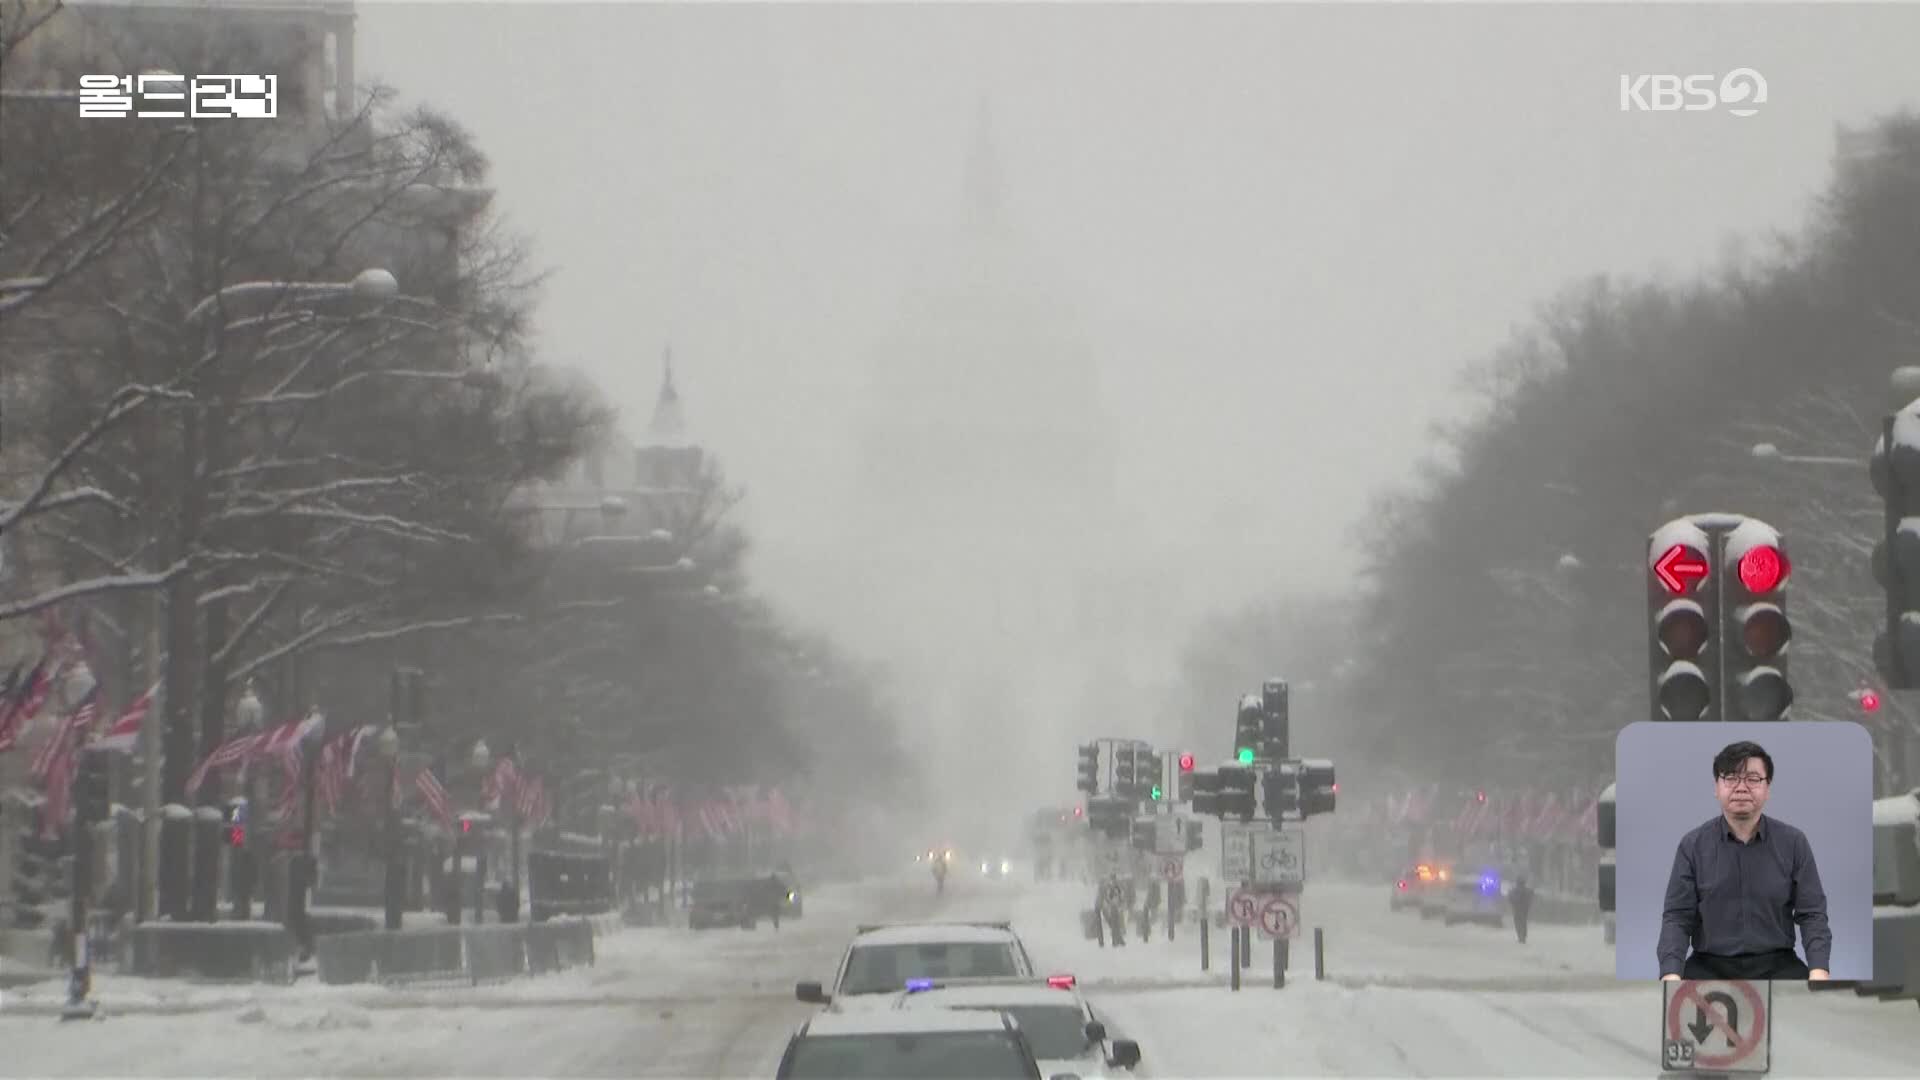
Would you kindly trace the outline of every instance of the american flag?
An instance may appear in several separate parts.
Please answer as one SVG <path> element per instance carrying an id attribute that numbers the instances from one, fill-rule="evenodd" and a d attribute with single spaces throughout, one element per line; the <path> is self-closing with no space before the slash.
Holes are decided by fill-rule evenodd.
<path id="1" fill-rule="evenodd" d="M 517 767 L 511 757 L 502 756 L 492 771 L 483 781 L 483 800 L 489 804 L 494 804 L 504 799 L 510 803 L 517 803 L 520 783 L 520 778 Z"/>
<path id="2" fill-rule="evenodd" d="M 60 664 L 49 656 L 43 656 L 24 678 L 10 679 L 9 688 L 4 700 L 0 700 L 0 752 L 11 748 L 21 728 L 37 716 L 50 695 L 55 679 L 60 672 Z"/>
<path id="3" fill-rule="evenodd" d="M 78 768 L 78 756 L 69 742 L 55 756 L 47 776 L 46 798 L 42 808 L 42 839 L 54 840 L 64 827 L 70 808 L 72 787 Z"/>
<path id="4" fill-rule="evenodd" d="M 36 689 L 44 679 L 46 662 L 44 657 L 23 677 L 21 665 L 16 665 L 0 688 L 0 752 L 10 748 L 16 740 L 18 729 L 29 719 L 26 706 L 30 700 L 34 700 L 33 710 L 37 712 L 40 701 L 44 701 L 44 689 L 36 693 Z"/>
<path id="5" fill-rule="evenodd" d="M 77 707 L 62 720 L 51 739 L 42 747 L 33 760 L 31 769 L 34 779 L 47 780 L 53 772 L 56 762 L 66 760 L 74 743 L 91 728 L 99 713 L 97 685 Z"/>
<path id="6" fill-rule="evenodd" d="M 152 708 L 153 702 L 161 684 L 157 682 L 128 706 L 106 734 L 92 744 L 94 749 L 124 752 L 132 752 L 137 746 L 141 728 Z"/>
<path id="7" fill-rule="evenodd" d="M 430 809 L 443 824 L 451 829 L 453 822 L 451 805 L 447 792 L 429 768 L 422 768 L 415 778 L 415 785 Z"/>
<path id="8" fill-rule="evenodd" d="M 515 804 L 515 809 L 521 820 L 531 822 L 535 820 L 542 801 L 545 797 L 544 784 L 538 776 L 532 776 L 517 785 Z"/>

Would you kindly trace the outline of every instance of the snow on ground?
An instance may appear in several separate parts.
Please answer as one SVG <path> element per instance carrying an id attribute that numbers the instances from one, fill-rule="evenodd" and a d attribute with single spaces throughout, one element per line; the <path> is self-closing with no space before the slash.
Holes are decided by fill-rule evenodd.
<path id="1" fill-rule="evenodd" d="M 1517 992 L 1414 990 L 1380 987 L 1359 989 L 1290 978 L 1286 989 L 1252 984 L 1236 994 L 1216 987 L 1090 996 L 1115 1032 L 1141 1042 L 1144 1071 L 1160 1077 L 1328 1076 L 1643 1076 L 1660 1071 L 1658 1033 L 1662 997 L 1658 988 L 1642 982 L 1622 992 Z M 1911 1003 L 1868 1003 L 1848 994 L 1808 992 L 1803 985 L 1776 984 L 1772 1075 L 1779 1077 L 1914 1076 L 1920 1057 L 1920 1027 Z"/>
<path id="2" fill-rule="evenodd" d="M 1527 945 L 1518 944 L 1512 930 L 1468 925 L 1445 927 L 1411 912 L 1389 913 L 1385 890 L 1329 882 L 1310 886 L 1302 901 L 1302 935 L 1290 945 L 1289 979 L 1312 978 L 1314 927 L 1323 930 L 1326 968 L 1330 979 L 1353 985 L 1388 985 L 1436 988 L 1539 984 L 1561 989 L 1584 985 L 1603 990 L 1614 987 L 1613 955 L 1599 927 L 1531 926 Z M 1079 918 L 1092 899 L 1089 886 L 1047 883 L 1024 889 L 1014 909 L 1014 922 L 1038 964 L 1052 971 L 1070 971 L 1089 984 L 1191 983 L 1228 978 L 1227 931 L 1211 930 L 1211 972 L 1200 971 L 1198 925 L 1181 923 L 1174 942 L 1165 941 L 1163 924 L 1143 943 L 1130 930 L 1126 947 L 1103 947 L 1084 936 Z M 1273 944 L 1257 937 L 1252 950 L 1252 977 L 1271 980 Z"/>
<path id="3" fill-rule="evenodd" d="M 793 983 L 828 973 L 857 922 L 877 918 L 876 909 L 914 909 L 918 881 L 909 890 L 888 882 L 825 888 L 808 895 L 806 918 L 750 931 L 631 928 L 597 939 L 595 966 L 493 986 L 446 989 L 195 984 L 103 974 L 94 980 L 103 1019 L 90 1023 L 57 1023 L 65 983 L 49 981 L 8 992 L 0 1004 L 0 1076 L 526 1076 L 770 1076 L 791 1030 L 813 1011 L 793 998 Z"/>
<path id="4" fill-rule="evenodd" d="M 596 967 L 494 987 L 438 991 L 343 987 L 194 987 L 104 976 L 98 994 L 108 1019 L 65 1025 L 51 1019 L 59 988 L 36 985 L 0 1005 L 0 1076 L 662 1076 L 770 1076 L 789 1033 L 813 1011 L 792 998 L 793 981 L 828 978 L 857 922 L 1010 918 L 1045 971 L 1074 971 L 1118 1037 L 1138 1039 L 1146 1056 L 1141 1076 L 1642 1076 L 1657 1072 L 1658 988 L 1613 982 L 1611 952 L 1596 927 L 1538 927 L 1525 947 L 1507 931 L 1443 925 L 1387 912 L 1384 890 L 1325 883 L 1309 886 L 1304 937 L 1283 990 L 1271 987 L 1270 946 L 1256 947 L 1256 965 L 1238 994 L 1225 988 L 1225 934 L 1214 937 L 1214 970 L 1202 976 L 1192 924 L 1171 944 L 1160 938 L 1104 950 L 1080 937 L 1078 914 L 1091 892 L 1085 887 L 957 880 L 937 902 L 929 881 L 912 876 L 809 895 L 807 918 L 774 931 L 631 929 L 599 939 Z M 1920 1022 L 1911 1003 L 1885 1004 L 1781 983 L 1775 987 L 1775 1076 L 1912 1076 L 1920 1059 Z M 1310 935 L 1315 924 L 1326 929 L 1329 981 L 1313 980 Z"/>

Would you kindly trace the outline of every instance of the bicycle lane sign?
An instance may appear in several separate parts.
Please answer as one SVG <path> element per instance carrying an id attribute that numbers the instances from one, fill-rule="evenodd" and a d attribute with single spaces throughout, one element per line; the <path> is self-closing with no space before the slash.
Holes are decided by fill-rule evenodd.
<path id="1" fill-rule="evenodd" d="M 1260 885 L 1297 886 L 1304 884 L 1305 866 L 1304 834 L 1296 830 L 1280 831 L 1254 832 L 1252 857 L 1253 881 Z"/>

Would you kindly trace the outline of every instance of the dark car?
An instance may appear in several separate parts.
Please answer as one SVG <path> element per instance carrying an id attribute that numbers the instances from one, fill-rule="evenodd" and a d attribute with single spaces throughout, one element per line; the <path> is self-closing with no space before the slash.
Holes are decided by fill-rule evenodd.
<path id="1" fill-rule="evenodd" d="M 797 879 L 790 870 L 783 869 L 775 872 L 772 876 L 781 892 L 782 918 L 789 919 L 801 918 L 804 913 L 804 907 L 802 891 Z"/>

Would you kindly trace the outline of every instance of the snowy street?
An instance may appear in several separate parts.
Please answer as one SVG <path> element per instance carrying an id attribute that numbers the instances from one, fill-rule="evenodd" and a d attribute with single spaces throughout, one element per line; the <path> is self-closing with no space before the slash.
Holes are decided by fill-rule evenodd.
<path id="1" fill-rule="evenodd" d="M 770 1076 L 786 1037 L 812 1010 L 792 999 L 795 980 L 827 978 L 856 922 L 928 918 L 1011 918 L 1045 973 L 1073 972 L 1120 1037 L 1136 1038 L 1143 1048 L 1142 1076 L 1347 1075 L 1639 1075 L 1658 1068 L 1654 1038 L 1660 995 L 1648 985 L 1617 985 L 1598 927 L 1537 927 L 1524 947 L 1508 931 L 1443 925 L 1387 912 L 1385 889 L 1324 884 L 1311 887 L 1285 990 L 1271 988 L 1271 945 L 1256 941 L 1254 965 L 1239 995 L 1226 990 L 1225 936 L 1213 937 L 1213 971 L 1200 973 L 1196 932 L 1105 950 L 1076 934 L 1082 888 L 960 880 L 937 905 L 928 882 L 914 876 L 864 887 L 824 887 L 809 897 L 807 918 L 773 931 L 628 930 L 600 939 L 597 967 L 498 987 L 432 993 L 357 987 L 162 987 L 144 980 L 101 977 L 96 994 L 109 1017 L 92 1024 L 60 1024 L 52 1018 L 60 987 L 44 983 L 9 995 L 0 1009 L 0 1076 L 281 1076 Z M 1782 1076 L 1908 1076 L 1920 1054 L 1920 1027 L 1910 1003 L 1882 1004 L 1780 984 L 1773 1073 Z M 1311 926 L 1326 932 L 1328 980 L 1312 980 Z"/>

